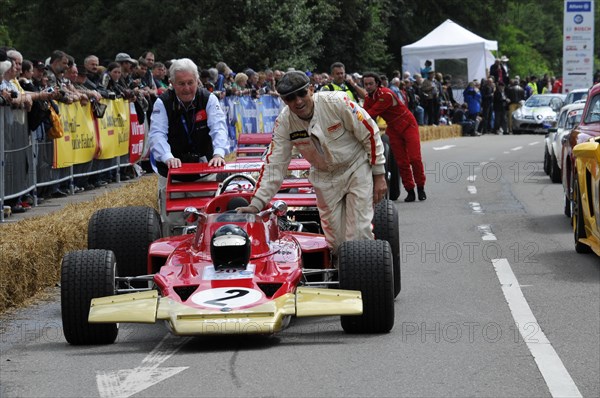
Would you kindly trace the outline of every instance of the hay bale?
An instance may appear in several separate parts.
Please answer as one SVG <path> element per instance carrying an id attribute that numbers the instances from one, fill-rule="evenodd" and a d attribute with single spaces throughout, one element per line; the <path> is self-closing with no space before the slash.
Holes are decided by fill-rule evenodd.
<path id="1" fill-rule="evenodd" d="M 55 285 L 60 279 L 60 269 L 62 258 L 68 251 L 87 248 L 87 224 L 93 212 L 101 208 L 128 206 L 146 206 L 157 208 L 157 176 L 147 176 L 118 189 L 110 191 L 88 202 L 69 204 L 59 211 L 43 216 L 23 220 L 13 224 L 1 225 L 0 250 L 0 313 L 11 307 L 17 306 L 44 288 Z"/>

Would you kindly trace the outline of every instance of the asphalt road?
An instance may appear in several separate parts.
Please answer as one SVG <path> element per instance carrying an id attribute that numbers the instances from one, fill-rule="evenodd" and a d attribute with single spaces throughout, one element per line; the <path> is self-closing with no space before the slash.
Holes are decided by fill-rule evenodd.
<path id="1" fill-rule="evenodd" d="M 346 335 L 335 317 L 295 320 L 286 331 L 271 337 L 212 337 L 182 338 L 170 336 L 163 326 L 122 324 L 117 344 L 97 347 L 71 347 L 64 340 L 61 329 L 59 288 L 52 289 L 46 298 L 2 320 L 0 372 L 0 397 L 112 397 L 121 396 L 178 397 L 253 396 L 359 397 L 370 396 L 443 397 L 454 396 L 501 397 L 600 396 L 600 262 L 597 256 L 576 254 L 569 220 L 563 215 L 562 186 L 552 183 L 542 170 L 543 135 L 469 137 L 423 143 L 423 156 L 426 162 L 428 200 L 407 204 L 399 200 L 403 289 L 396 301 L 396 323 L 391 333 L 382 335 Z"/>

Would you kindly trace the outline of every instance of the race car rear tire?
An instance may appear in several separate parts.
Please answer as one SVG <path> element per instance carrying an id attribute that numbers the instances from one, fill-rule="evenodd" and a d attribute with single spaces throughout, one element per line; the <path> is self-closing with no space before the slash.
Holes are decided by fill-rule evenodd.
<path id="1" fill-rule="evenodd" d="M 107 324 L 88 324 L 88 316 L 90 308 L 91 299 L 115 294 L 115 284 L 116 260 L 113 252 L 106 250 L 81 250 L 68 253 L 63 257 L 61 271 L 61 307 L 63 330 L 66 340 L 73 345 L 113 344 L 118 334 L 118 327 L 117 323 Z"/>
<path id="2" fill-rule="evenodd" d="M 394 280 L 394 298 L 401 292 L 401 273 L 399 231 L 399 218 L 397 209 L 393 202 L 389 200 L 383 200 L 375 206 L 373 225 L 373 232 L 376 239 L 387 241 L 390 245 L 392 253 Z"/>
<path id="3" fill-rule="evenodd" d="M 381 240 L 365 240 L 363 241 L 348 241 L 343 243 L 339 250 L 339 284 L 341 289 L 358 290 L 362 292 L 363 314 L 359 316 L 341 316 L 341 327 L 348 333 L 388 333 L 394 326 L 394 295 L 392 253 L 388 242 Z"/>
<path id="4" fill-rule="evenodd" d="M 557 159 L 555 154 L 553 153 L 550 157 L 550 169 L 549 174 L 550 178 L 553 183 L 560 183 L 562 180 L 562 176 L 561 169 L 559 168 Z"/>
<path id="5" fill-rule="evenodd" d="M 153 208 L 142 206 L 128 206 L 130 207 L 110 208 L 98 210 L 92 216 L 88 225 L 88 249 L 104 249 L 113 251 L 117 260 L 119 276 L 135 276 L 144 275 L 149 273 L 147 261 L 148 255 L 148 249 L 151 243 L 162 237 L 160 217 Z"/>
<path id="6" fill-rule="evenodd" d="M 550 153 L 549 153 L 547 145 L 545 145 L 544 155 L 543 168 L 543 169 L 547 176 L 548 175 L 550 174 Z"/>
<path id="7" fill-rule="evenodd" d="M 388 198 L 393 201 L 397 200 L 400 195 L 400 182 L 399 171 L 397 163 L 394 157 L 393 152 L 389 143 L 389 137 L 385 134 L 381 137 L 384 144 L 384 151 L 386 159 L 385 170 L 386 168 L 386 181 L 388 185 Z"/>
<path id="8" fill-rule="evenodd" d="M 575 198 L 572 218 L 574 237 L 575 249 L 577 253 L 584 254 L 591 253 L 592 249 L 587 245 L 579 241 L 583 239 L 587 238 L 584 225 L 585 225 L 583 217 L 584 217 L 582 204 L 581 201 L 581 194 L 578 181 L 577 180 L 577 176 L 575 176 L 574 187 L 574 198 Z"/>

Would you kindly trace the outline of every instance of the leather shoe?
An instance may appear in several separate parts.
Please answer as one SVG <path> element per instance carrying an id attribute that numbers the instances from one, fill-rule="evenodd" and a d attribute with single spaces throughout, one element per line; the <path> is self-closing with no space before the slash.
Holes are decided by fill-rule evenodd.
<path id="1" fill-rule="evenodd" d="M 102 180 L 98 180 L 94 182 L 94 186 L 98 188 L 101 187 L 106 186 L 108 183 L 106 181 Z"/>
<path id="2" fill-rule="evenodd" d="M 415 192 L 413 188 L 412 190 L 408 191 L 408 195 L 407 196 L 404 200 L 404 202 L 414 202 L 416 199 Z"/>
<path id="3" fill-rule="evenodd" d="M 427 197 L 425 191 L 424 192 L 424 187 L 417 187 L 418 197 L 419 201 L 423 201 L 426 200 Z"/>

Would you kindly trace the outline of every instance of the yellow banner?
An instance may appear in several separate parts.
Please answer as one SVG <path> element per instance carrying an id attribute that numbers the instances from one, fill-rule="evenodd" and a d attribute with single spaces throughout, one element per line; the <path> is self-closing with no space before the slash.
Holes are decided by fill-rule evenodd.
<path id="1" fill-rule="evenodd" d="M 94 122 L 89 104 L 83 108 L 78 102 L 70 105 L 59 103 L 60 115 L 64 131 L 64 136 L 54 141 L 55 161 L 54 167 L 59 168 L 68 167 L 74 164 L 85 163 L 91 161 L 94 157 L 97 145 Z"/>
<path id="2" fill-rule="evenodd" d="M 99 150 L 98 159 L 111 159 L 129 153 L 130 118 L 129 111 L 129 103 L 122 99 L 112 100 L 108 101 L 103 99 L 102 102 L 108 106 L 107 107 L 104 118 L 98 119 L 99 135 Z"/>

